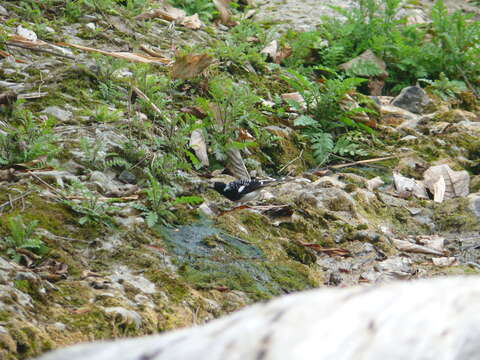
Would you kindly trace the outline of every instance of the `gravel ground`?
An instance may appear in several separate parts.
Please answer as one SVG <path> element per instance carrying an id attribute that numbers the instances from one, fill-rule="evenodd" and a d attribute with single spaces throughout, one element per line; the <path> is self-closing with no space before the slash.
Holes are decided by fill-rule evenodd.
<path id="1" fill-rule="evenodd" d="M 258 0 L 259 10 L 255 19 L 262 20 L 270 20 L 284 24 L 284 27 L 292 27 L 297 30 L 304 31 L 312 30 L 320 21 L 321 16 L 339 16 L 330 6 L 336 6 L 344 8 L 351 8 L 357 1 L 355 0 Z M 452 10 L 461 10 L 467 12 L 473 13 L 477 19 L 480 19 L 480 6 L 473 6 L 473 3 L 466 0 L 444 0 L 446 6 Z M 435 3 L 431 0 L 420 0 L 418 5 L 409 5 L 409 10 L 416 14 L 420 12 L 427 13 L 429 8 Z"/>

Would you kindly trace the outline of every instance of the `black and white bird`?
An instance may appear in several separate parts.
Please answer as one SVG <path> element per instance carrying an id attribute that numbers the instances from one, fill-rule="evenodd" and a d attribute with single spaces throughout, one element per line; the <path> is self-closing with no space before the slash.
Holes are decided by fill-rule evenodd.
<path id="1" fill-rule="evenodd" d="M 214 182 L 213 187 L 216 191 L 230 200 L 236 202 L 245 202 L 255 200 L 260 194 L 260 192 L 264 187 L 279 183 L 277 180 L 260 180 L 253 178 L 251 180 L 247 179 L 242 179 L 231 182 L 227 184 L 220 182 Z"/>

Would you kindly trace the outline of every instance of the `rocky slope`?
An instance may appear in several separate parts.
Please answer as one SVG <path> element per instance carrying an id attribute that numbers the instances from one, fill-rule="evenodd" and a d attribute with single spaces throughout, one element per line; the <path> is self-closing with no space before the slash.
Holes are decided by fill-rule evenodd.
<path id="1" fill-rule="evenodd" d="M 479 273 L 478 239 L 480 208 L 478 165 L 480 110 L 474 94 L 467 91 L 447 100 L 430 91 L 427 106 L 411 109 L 412 100 L 375 97 L 377 139 L 367 139 L 374 161 L 324 169 L 315 168 L 311 152 L 301 140 L 292 120 L 300 115 L 275 99 L 292 89 L 280 79 L 275 69 L 261 71 L 221 53 L 205 72 L 181 68 L 196 75 L 188 80 L 172 80 L 171 63 L 177 50 L 194 53 L 208 44 L 213 50 L 230 41 L 228 28 L 220 24 L 193 29 L 160 19 L 145 22 L 129 13 L 103 11 L 76 14 L 74 9 L 55 8 L 40 9 L 45 17 L 39 20 L 35 12 L 8 1 L 1 2 L 2 34 L 9 41 L 0 64 L 2 96 L 0 133 L 12 141 L 3 147 L 0 175 L 0 349 L 0 359 L 26 359 L 52 349 L 84 341 L 150 334 L 206 322 L 252 303 L 288 293 L 321 286 L 343 286 L 442 275 Z M 267 139 L 260 148 L 242 150 L 248 170 L 259 175 L 269 174 L 286 178 L 281 184 L 265 191 L 261 201 L 231 212 L 232 204 L 207 186 L 213 179 L 232 180 L 218 161 L 207 170 L 167 161 L 178 148 L 187 149 L 194 123 L 182 123 L 198 104 L 192 100 L 197 94 L 207 96 L 210 78 L 231 72 L 264 102 L 252 101 L 252 107 L 267 118 L 254 136 Z M 147 227 L 152 199 L 157 199 L 158 212 L 166 221 Z M 171 187 L 160 185 L 143 172 L 159 159 L 166 159 L 158 165 L 156 177 L 170 183 Z M 432 184 L 424 173 L 434 165 L 448 165 L 445 175 L 434 176 Z M 430 188 L 426 196 L 417 196 L 413 180 Z M 127 53 L 137 53 L 145 63 L 134 63 Z M 26 247 L 10 245 L 16 239 L 31 241 Z M 434 199 L 443 180 L 444 188 L 441 202 Z M 174 189 L 178 202 L 166 194 Z M 465 183 L 457 188 L 456 175 Z M 201 204 L 191 199 L 196 196 L 204 198 Z M 211 159 L 214 145 L 212 140 L 208 151 Z"/>

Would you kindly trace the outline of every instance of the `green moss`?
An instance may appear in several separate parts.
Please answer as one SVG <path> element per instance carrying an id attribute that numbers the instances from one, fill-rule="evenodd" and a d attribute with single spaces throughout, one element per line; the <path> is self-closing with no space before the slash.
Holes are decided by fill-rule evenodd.
<path id="1" fill-rule="evenodd" d="M 19 322 L 8 323 L 9 334 L 15 342 L 18 356 L 19 359 L 24 359 L 36 356 L 51 349 L 52 345 L 50 341 L 47 340 L 47 335 L 31 325 Z"/>
<path id="2" fill-rule="evenodd" d="M 91 239 L 99 236 L 101 227 L 94 224 L 80 227 L 76 217 L 66 206 L 60 203 L 51 201 L 42 197 L 36 193 L 34 193 L 24 198 L 24 203 L 25 207 L 16 207 L 8 212 L 6 216 L 0 217 L 0 232 L 6 233 L 8 218 L 11 216 L 21 215 L 25 222 L 30 222 L 36 219 L 39 223 L 38 228 L 42 228 L 57 236 L 72 237 L 76 239 Z M 49 239 L 44 239 L 48 246 L 49 244 Z"/>
<path id="3" fill-rule="evenodd" d="M 473 231 L 480 229 L 480 224 L 470 208 L 468 199 L 464 198 L 456 198 L 445 201 L 440 205 L 434 208 L 434 219 L 439 231 L 452 231 L 456 232 Z"/>
<path id="4" fill-rule="evenodd" d="M 12 314 L 7 311 L 2 311 L 4 310 L 0 311 L 0 322 L 6 322 L 6 321 L 11 319 L 12 318 Z"/>
<path id="5" fill-rule="evenodd" d="M 282 244 L 288 256 L 293 259 L 303 264 L 307 265 L 314 264 L 317 259 L 316 254 L 311 250 L 292 241 Z"/>
<path id="6" fill-rule="evenodd" d="M 185 299 L 185 298 L 189 296 L 190 292 L 189 288 L 181 279 L 175 278 L 170 274 L 164 272 L 160 270 L 149 270 L 144 274 L 146 278 L 153 282 L 161 291 L 165 292 L 174 303 L 178 303 Z"/>

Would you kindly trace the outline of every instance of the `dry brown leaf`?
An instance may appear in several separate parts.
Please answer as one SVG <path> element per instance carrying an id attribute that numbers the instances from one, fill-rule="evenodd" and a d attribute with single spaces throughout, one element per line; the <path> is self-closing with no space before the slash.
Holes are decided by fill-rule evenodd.
<path id="1" fill-rule="evenodd" d="M 435 196 L 437 195 L 436 191 L 439 192 L 438 199 L 449 199 L 457 197 L 466 197 L 469 193 L 469 185 L 470 177 L 467 171 L 453 171 L 447 164 L 434 166 L 425 171 L 424 176 L 424 181 L 425 185 Z M 439 179 L 443 177 L 445 184 L 445 188 L 443 191 L 443 187 Z M 442 198 L 439 194 L 444 191 L 444 195 Z"/>
<path id="2" fill-rule="evenodd" d="M 243 179 L 250 179 L 250 176 L 245 166 L 240 150 L 236 149 L 229 149 L 227 152 L 228 160 L 227 167 L 230 171 L 236 178 Z"/>
<path id="3" fill-rule="evenodd" d="M 422 253 L 434 255 L 444 255 L 443 251 L 441 251 L 429 247 L 411 243 L 411 242 L 405 240 L 393 239 L 393 244 L 398 250 L 403 251 L 415 253 Z"/>
<path id="4" fill-rule="evenodd" d="M 199 119 L 204 119 L 207 115 L 205 111 L 201 108 L 197 106 L 193 106 L 189 107 L 182 107 L 180 110 L 181 112 L 190 114 L 194 116 Z"/>
<path id="5" fill-rule="evenodd" d="M 199 29 L 204 26 L 203 22 L 200 19 L 198 15 L 199 14 L 193 14 L 195 15 L 185 17 L 181 22 L 181 25 L 185 26 L 187 28 L 195 30 Z"/>
<path id="6" fill-rule="evenodd" d="M 184 10 L 176 8 L 168 4 L 164 4 L 161 8 L 150 11 L 139 15 L 134 18 L 137 20 L 142 20 L 156 18 L 161 18 L 168 21 L 179 21 L 183 20 L 186 16 L 186 12 Z"/>
<path id="7" fill-rule="evenodd" d="M 17 99 L 17 95 L 15 92 L 11 91 L 8 91 L 1 94 L 0 95 L 0 105 L 10 105 L 14 103 Z"/>
<path id="8" fill-rule="evenodd" d="M 89 47 L 73 44 L 61 42 L 56 44 L 60 46 L 71 47 L 90 52 L 94 52 L 99 53 L 104 55 L 127 60 L 134 62 L 147 63 L 155 63 L 164 65 L 166 64 L 170 64 L 172 60 L 168 59 L 159 57 L 147 56 L 140 54 L 136 53 L 122 52 L 111 52 Z"/>
<path id="9" fill-rule="evenodd" d="M 314 243 L 307 243 L 299 242 L 300 245 L 310 248 L 318 252 L 322 253 L 326 253 L 327 255 L 334 256 L 350 256 L 350 251 L 346 249 L 340 248 L 325 248 L 318 244 Z"/>
<path id="10" fill-rule="evenodd" d="M 440 177 L 437 182 L 434 183 L 433 186 L 434 201 L 440 203 L 444 201 L 446 186 L 445 179 L 442 177 Z"/>
<path id="11" fill-rule="evenodd" d="M 231 15 L 231 13 L 229 7 L 229 0 L 213 0 L 214 3 L 220 15 L 220 19 L 223 24 L 228 26 L 232 26 L 236 24 L 236 22 L 232 20 Z"/>
<path id="12" fill-rule="evenodd" d="M 284 45 L 279 51 L 278 49 L 276 56 L 274 57 L 274 61 L 276 64 L 280 64 L 283 60 L 289 57 L 292 53 L 292 48 L 288 45 Z"/>
<path id="13" fill-rule="evenodd" d="M 295 101 L 300 104 L 301 107 L 305 109 L 306 109 L 306 103 L 304 99 L 300 93 L 299 92 L 296 92 L 292 93 L 287 93 L 281 94 L 281 98 L 285 101 L 287 100 L 291 100 Z"/>
<path id="14" fill-rule="evenodd" d="M 248 130 L 241 128 L 239 131 L 239 135 L 237 139 L 237 141 L 252 141 L 256 139 L 248 132 Z"/>
<path id="15" fill-rule="evenodd" d="M 415 196 L 421 199 L 427 199 L 429 198 L 425 187 L 423 183 L 414 179 L 405 177 L 394 171 L 393 176 L 395 188 L 399 194 L 410 194 Z"/>
<path id="16" fill-rule="evenodd" d="M 268 57 L 273 60 L 276 57 L 278 49 L 278 42 L 277 40 L 273 40 L 263 49 L 261 50 L 261 54 L 265 54 Z"/>
<path id="17" fill-rule="evenodd" d="M 147 53 L 149 55 L 153 57 L 163 57 L 163 55 L 151 49 L 145 44 L 141 44 L 140 47 L 140 49 Z"/>
<path id="18" fill-rule="evenodd" d="M 200 74 L 213 62 L 213 58 L 206 54 L 190 54 L 182 56 L 176 58 L 172 68 L 172 77 L 175 79 L 188 79 L 196 76 Z"/>
<path id="19" fill-rule="evenodd" d="M 199 129 L 195 129 L 197 130 L 192 131 L 189 144 L 191 148 L 195 151 L 196 156 L 204 166 L 209 166 L 209 161 L 207 151 L 207 147 L 205 139 L 201 130 Z"/>

